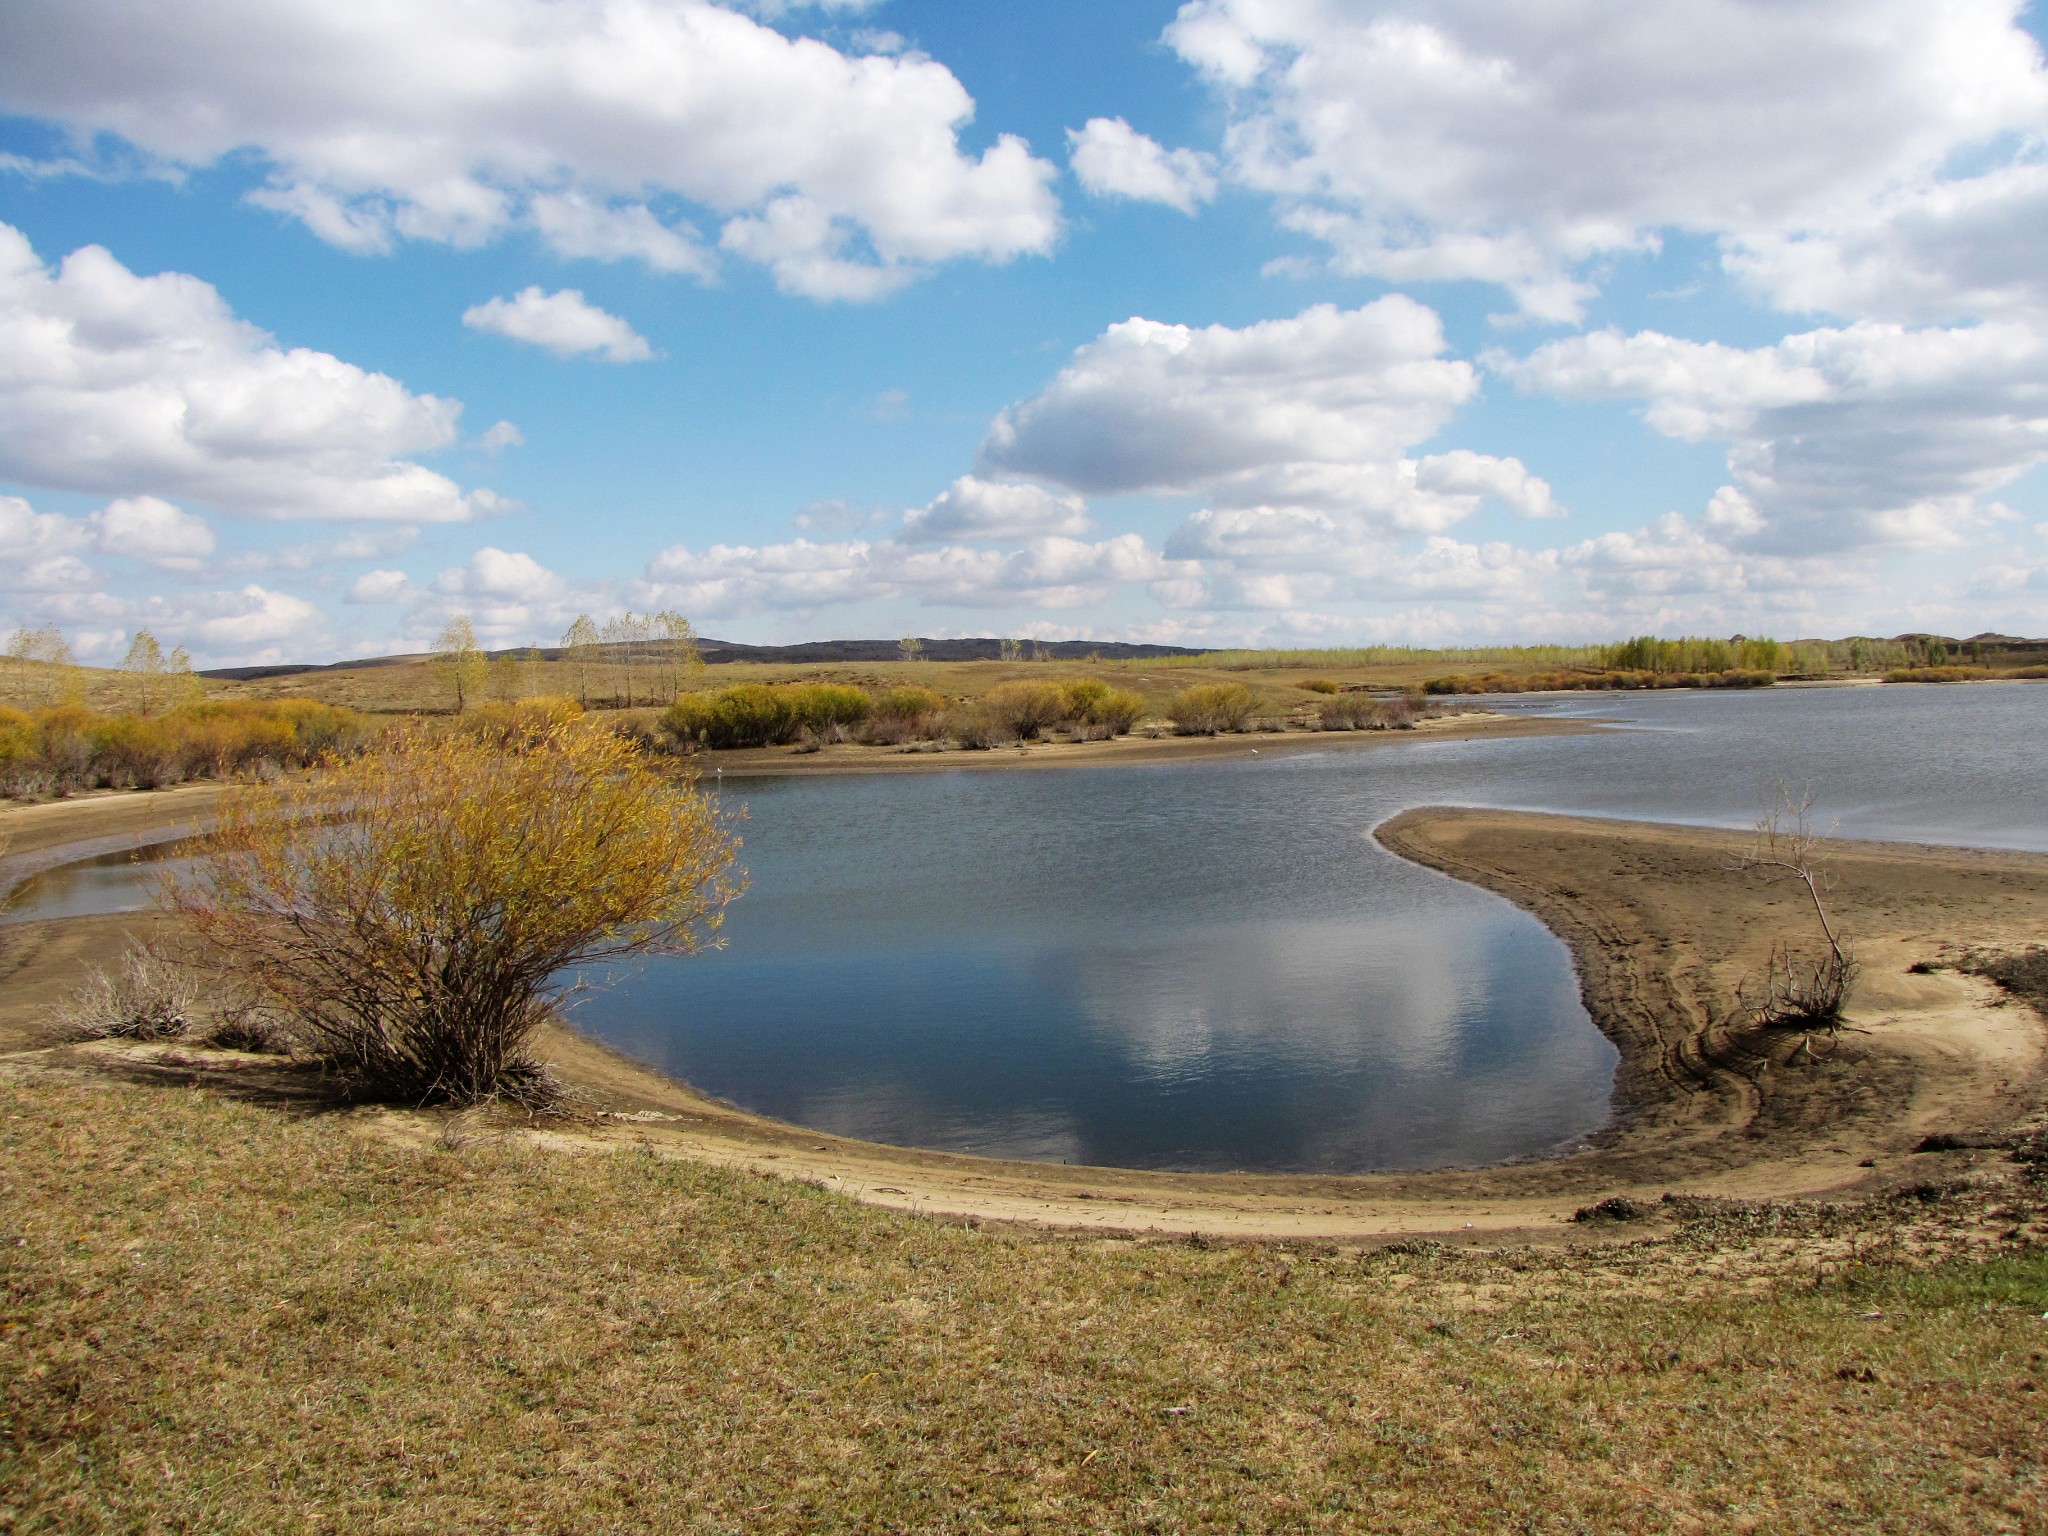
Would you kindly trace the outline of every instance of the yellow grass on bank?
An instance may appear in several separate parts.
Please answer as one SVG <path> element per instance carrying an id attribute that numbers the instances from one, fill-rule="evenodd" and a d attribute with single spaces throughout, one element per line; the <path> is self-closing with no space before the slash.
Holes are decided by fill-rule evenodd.
<path id="1" fill-rule="evenodd" d="M 11 1535 L 139 1530 L 230 1532 L 1479 1531 L 2017 1532 L 2048 1522 L 2041 1403 L 2048 1262 L 1966 1243 L 1985 1213 L 1961 1194 L 1905 1200 L 1893 1241 L 1857 1250 L 1834 1240 L 1827 1212 L 1703 1211 L 1674 1239 L 1584 1255 L 1066 1240 L 953 1225 L 870 1208 L 807 1185 L 634 1155 L 559 1157 L 457 1122 L 437 1144 L 408 1147 L 358 1134 L 350 1114 L 285 1115 L 189 1089 L 30 1077 L 1 1082 L 0 1523 Z"/>

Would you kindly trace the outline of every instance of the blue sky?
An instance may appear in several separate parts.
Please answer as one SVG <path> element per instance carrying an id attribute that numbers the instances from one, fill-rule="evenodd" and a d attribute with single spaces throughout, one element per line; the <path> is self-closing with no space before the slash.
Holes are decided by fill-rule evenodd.
<path id="1" fill-rule="evenodd" d="M 679 606 L 707 633 L 759 642 L 919 632 L 1285 644 L 1586 639 L 1640 632 L 2048 632 L 2047 86 L 2033 17 L 2003 0 L 1683 0 L 1648 8 L 1612 0 L 1196 0 L 1188 5 L 954 0 L 406 0 L 15 0 L 0 25 L 0 625 L 57 623 L 86 658 L 116 658 L 140 624 L 215 664 L 415 650 L 459 610 L 494 643 L 554 642 L 574 615 Z"/>

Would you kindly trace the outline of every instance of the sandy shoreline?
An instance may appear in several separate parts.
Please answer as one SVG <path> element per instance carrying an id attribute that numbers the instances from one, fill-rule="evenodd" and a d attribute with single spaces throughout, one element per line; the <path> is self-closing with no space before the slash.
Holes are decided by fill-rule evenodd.
<path id="1" fill-rule="evenodd" d="M 619 1144 L 811 1180 L 873 1202 L 958 1217 L 1083 1229 L 1346 1240 L 1416 1233 L 1475 1240 L 1564 1234 L 1572 1211 L 1613 1194 L 1653 1201 L 1666 1192 L 1756 1198 L 1880 1188 L 1920 1179 L 1969 1153 L 1914 1154 L 1929 1132 L 1986 1133 L 2039 1113 L 2048 1089 L 2048 1030 L 2031 1009 L 2003 1002 L 1988 983 L 1950 971 L 1913 975 L 1908 966 L 1951 958 L 1964 947 L 2013 948 L 2048 937 L 2048 856 L 1853 842 L 1831 844 L 1836 909 L 1865 963 L 1845 1035 L 1802 1056 L 1799 1036 L 1756 1039 L 1730 1023 L 1735 988 L 1779 936 L 1805 937 L 1792 892 L 1729 869 L 1746 836 L 1714 830 L 1497 811 L 1422 809 L 1393 818 L 1377 835 L 1394 852 L 1499 893 L 1537 915 L 1571 947 L 1589 1013 L 1621 1050 L 1616 1124 L 1573 1155 L 1480 1169 L 1360 1176 L 1193 1175 L 1008 1162 L 879 1146 L 792 1127 L 725 1106 L 564 1028 L 548 1032 L 542 1053 L 603 1117 L 520 1132 L 565 1150 Z M 144 915 L 16 925 L 0 958 L 0 1071 L 106 1070 L 209 1081 L 262 1096 L 304 1097 L 303 1078 L 271 1062 L 180 1048 L 55 1045 L 46 1014 L 87 962 L 117 953 L 126 935 L 164 920 Z M 113 797 L 0 813 L 14 835 L 11 862 L 196 821 L 219 790 L 203 786 L 161 795 Z M 373 1133 L 426 1140 L 440 1133 L 445 1116 L 356 1108 L 348 1117 Z"/>
<path id="2" fill-rule="evenodd" d="M 979 751 L 908 748 L 888 749 L 841 744 L 802 754 L 786 747 L 733 750 L 705 754 L 700 760 L 706 775 L 745 777 L 946 771 L 992 771 L 1164 763 L 1287 756 L 1313 752 L 1368 750 L 1421 740 L 1540 736 L 1589 733 L 1611 728 L 1595 721 L 1514 716 L 1477 711 L 1423 719 L 1411 731 L 1287 731 L 1218 736 L 1128 736 L 1096 742 L 1041 742 Z"/>

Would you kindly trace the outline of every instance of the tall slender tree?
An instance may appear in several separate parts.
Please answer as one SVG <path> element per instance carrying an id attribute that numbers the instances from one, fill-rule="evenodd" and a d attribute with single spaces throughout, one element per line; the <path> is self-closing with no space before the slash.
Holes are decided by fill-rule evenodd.
<path id="1" fill-rule="evenodd" d="M 136 630 L 121 667 L 131 677 L 130 696 L 136 710 L 144 715 L 153 713 L 162 701 L 166 660 L 161 645 L 147 627 Z"/>
<path id="2" fill-rule="evenodd" d="M 452 692 L 455 711 L 459 716 L 483 688 L 488 674 L 488 660 L 478 646 L 469 615 L 457 613 L 451 616 L 438 639 L 435 659 Z"/>
<path id="3" fill-rule="evenodd" d="M 587 708 L 590 701 L 591 669 L 599 653 L 600 637 L 595 625 L 587 614 L 579 614 L 563 637 L 563 645 L 574 674 L 579 700 Z"/>
<path id="4" fill-rule="evenodd" d="M 678 611 L 664 610 L 653 616 L 653 623 L 661 638 L 668 677 L 668 694 L 670 703 L 680 694 L 686 681 L 701 671 L 704 665 L 695 630 L 690 620 Z"/>
<path id="5" fill-rule="evenodd" d="M 8 658 L 23 665 L 17 669 L 20 691 L 42 704 L 76 700 L 83 695 L 82 682 L 74 655 L 57 626 L 47 624 L 36 630 L 19 627 L 9 641 L 5 651 Z"/>

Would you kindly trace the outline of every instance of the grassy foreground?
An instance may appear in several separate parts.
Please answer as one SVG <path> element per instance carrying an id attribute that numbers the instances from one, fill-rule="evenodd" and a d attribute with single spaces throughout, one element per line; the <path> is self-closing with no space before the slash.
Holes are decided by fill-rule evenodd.
<path id="1" fill-rule="evenodd" d="M 2048 1529 L 2042 1389 L 2048 1385 L 2048 1261 L 2038 1252 L 1901 1264 L 1790 1243 L 1783 1224 L 1702 1221 L 1669 1240 L 1586 1255 L 1256 1247 L 1076 1240 L 951 1226 L 875 1209 L 809 1186 L 629 1154 L 569 1156 L 483 1135 L 422 1148 L 360 1133 L 344 1116 L 278 1113 L 192 1090 L 47 1079 L 0 1083 L 0 1526 L 7 1531 L 1316 1531 L 2012 1531 Z M 1935 1199 L 1919 1237 L 1940 1247 L 1944 1218 Z"/>

